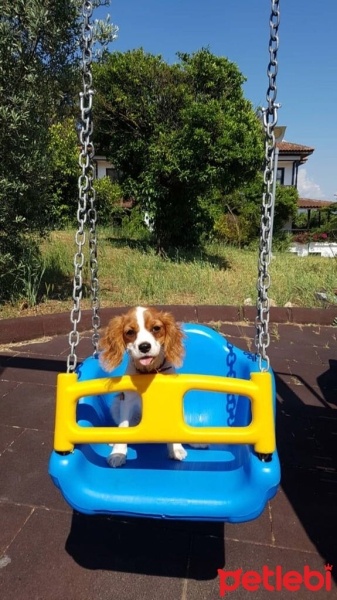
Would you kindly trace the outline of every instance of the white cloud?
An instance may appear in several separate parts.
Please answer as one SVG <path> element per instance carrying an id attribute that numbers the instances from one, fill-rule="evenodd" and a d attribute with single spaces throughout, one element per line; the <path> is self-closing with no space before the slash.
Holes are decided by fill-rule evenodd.
<path id="1" fill-rule="evenodd" d="M 300 197 L 304 198 L 319 199 L 324 199 L 325 197 L 324 193 L 323 193 L 319 184 L 315 183 L 313 179 L 309 176 L 305 168 L 300 168 L 298 174 L 298 181 L 297 186 L 299 193 Z"/>

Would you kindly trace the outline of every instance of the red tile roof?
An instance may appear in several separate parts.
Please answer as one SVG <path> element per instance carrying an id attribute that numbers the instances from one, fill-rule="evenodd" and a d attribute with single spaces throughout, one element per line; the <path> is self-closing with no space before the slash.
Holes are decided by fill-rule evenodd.
<path id="1" fill-rule="evenodd" d="M 314 148 L 298 144 L 297 144 L 284 141 L 280 142 L 277 142 L 277 146 L 281 154 L 300 154 L 306 156 L 308 156 L 314 152 Z"/>
<path id="2" fill-rule="evenodd" d="M 305 209 L 318 209 L 325 208 L 331 205 L 337 203 L 330 201 L 326 201 L 314 199 L 300 198 L 298 200 L 298 208 Z"/>

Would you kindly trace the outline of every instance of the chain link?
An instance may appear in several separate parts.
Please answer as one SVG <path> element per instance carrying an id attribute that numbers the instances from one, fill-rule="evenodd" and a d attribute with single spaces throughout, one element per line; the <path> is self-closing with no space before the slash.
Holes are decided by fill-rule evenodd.
<path id="1" fill-rule="evenodd" d="M 228 418 L 227 416 L 227 422 L 228 426 L 233 426 L 235 422 L 237 402 L 236 394 L 229 393 L 227 396 L 226 406 Z M 236 378 L 236 372 L 234 368 L 235 363 L 237 359 L 234 350 L 234 346 L 225 337 L 226 341 L 227 347 L 229 351 L 226 361 L 228 366 L 227 377 L 231 377 Z"/>
<path id="2" fill-rule="evenodd" d="M 94 150 L 92 139 L 93 128 L 92 113 L 93 92 L 92 85 L 92 73 L 91 69 L 93 40 L 93 26 L 90 21 L 93 10 L 93 2 L 85 0 L 82 5 L 83 24 L 82 29 L 82 76 L 83 90 L 80 94 L 80 106 L 81 120 L 80 139 L 81 149 L 79 157 L 79 164 L 81 171 L 78 182 L 78 191 L 79 189 L 77 214 L 78 228 L 75 238 L 77 249 L 74 258 L 73 305 L 70 318 L 73 328 L 69 335 L 70 352 L 67 361 L 67 371 L 72 372 L 76 369 L 77 361 L 76 348 L 79 342 L 78 326 L 81 319 L 81 309 L 80 304 L 83 292 L 83 279 L 82 275 L 84 263 L 84 257 L 83 248 L 86 237 L 84 229 L 88 218 L 90 224 L 89 237 L 91 282 L 93 317 L 92 321 L 94 330 L 92 338 L 94 349 L 94 354 L 97 354 L 99 336 L 98 331 L 100 323 L 98 312 L 99 308 L 97 268 L 97 246 L 96 225 L 97 215 L 95 207 L 95 191 L 93 185 L 95 174 L 93 162 Z"/>
<path id="3" fill-rule="evenodd" d="M 88 215 L 90 225 L 89 236 L 90 260 L 91 282 L 91 294 L 92 316 L 92 328 L 93 326 L 92 342 L 94 350 L 94 355 L 98 355 L 99 331 L 100 326 L 99 307 L 100 309 L 99 296 L 98 269 L 97 252 L 97 235 L 96 231 L 97 213 L 95 206 L 95 191 L 93 187 L 91 188 L 90 205 Z"/>
<path id="4" fill-rule="evenodd" d="M 265 371 L 269 369 L 270 363 L 267 351 L 270 342 L 269 327 L 269 317 L 270 303 L 268 295 L 270 284 L 270 277 L 269 268 L 271 257 L 272 208 L 274 200 L 273 188 L 275 152 L 276 145 L 274 129 L 277 123 L 279 106 L 276 102 L 277 93 L 276 80 L 278 69 L 277 54 L 279 46 L 278 30 L 280 21 L 279 0 L 271 0 L 270 32 L 269 51 L 270 56 L 267 73 L 269 81 L 266 98 L 269 106 L 262 109 L 265 135 L 265 157 L 264 180 L 264 190 L 262 202 L 261 221 L 261 227 L 259 249 L 257 292 L 258 290 L 255 345 L 258 357 L 260 370 Z"/>

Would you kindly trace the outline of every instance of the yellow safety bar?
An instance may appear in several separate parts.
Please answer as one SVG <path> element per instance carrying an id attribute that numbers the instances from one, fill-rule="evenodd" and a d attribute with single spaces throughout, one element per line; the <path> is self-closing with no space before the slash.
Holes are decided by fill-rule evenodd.
<path id="1" fill-rule="evenodd" d="M 270 372 L 251 373 L 251 380 L 213 376 L 180 374 L 168 375 L 140 375 L 79 381 L 76 373 L 59 374 L 57 384 L 56 420 L 54 442 L 54 449 L 59 452 L 72 452 L 75 444 L 92 443 L 172 443 L 217 444 L 221 443 L 240 444 L 254 444 L 256 453 L 271 454 L 275 449 L 275 429 L 272 396 L 272 378 Z M 192 427 L 185 422 L 183 412 L 183 397 L 189 390 L 202 390 L 242 395 L 251 399 L 252 415 L 251 423 L 244 427 Z M 76 421 L 76 406 L 79 399 L 88 396 L 93 396 L 128 391 L 137 392 L 142 398 L 142 419 L 138 425 L 130 428 L 104 427 L 82 427 Z"/>

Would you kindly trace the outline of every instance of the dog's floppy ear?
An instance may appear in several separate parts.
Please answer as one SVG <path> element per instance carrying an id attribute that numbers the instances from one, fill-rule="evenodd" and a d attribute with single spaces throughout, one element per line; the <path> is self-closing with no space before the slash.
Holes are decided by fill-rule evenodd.
<path id="1" fill-rule="evenodd" d="M 117 367 L 122 361 L 125 349 L 123 338 L 123 325 L 124 321 L 122 316 L 115 316 L 109 323 L 100 342 L 99 346 L 101 351 L 101 361 L 105 370 L 110 371 Z"/>
<path id="2" fill-rule="evenodd" d="M 164 344 L 165 355 L 168 361 L 172 363 L 176 367 L 181 366 L 183 360 L 184 354 L 184 348 L 183 344 L 184 334 L 172 315 L 170 313 L 162 312 L 160 314 L 160 318 L 163 323 L 165 327 L 166 332 Z"/>

